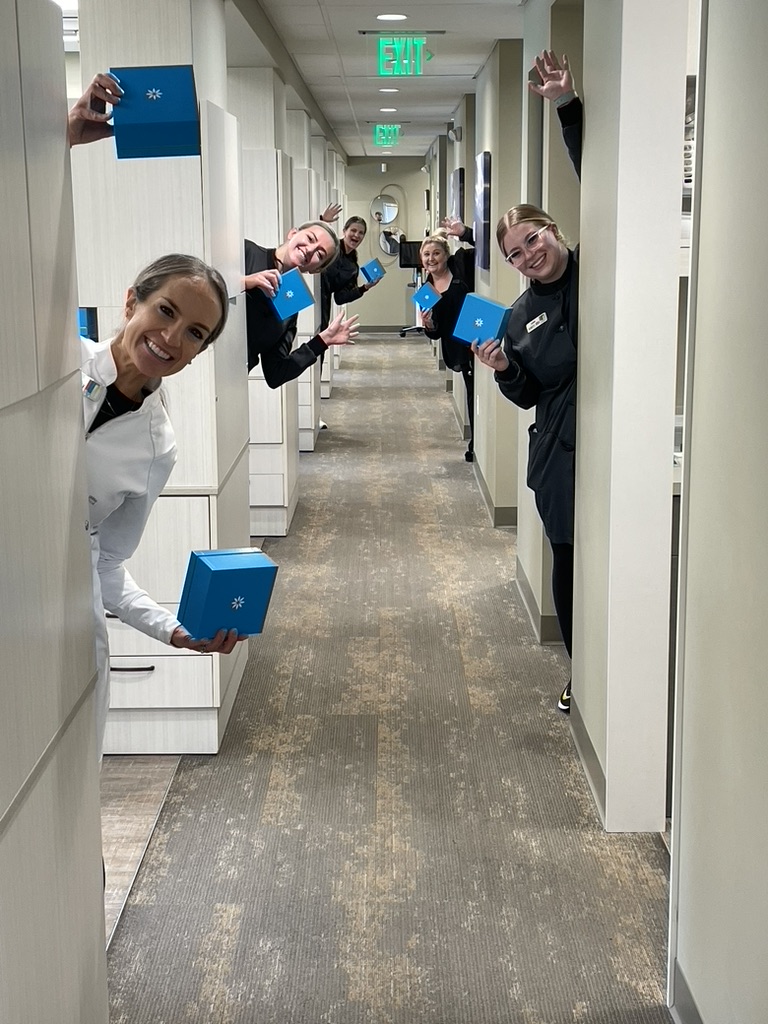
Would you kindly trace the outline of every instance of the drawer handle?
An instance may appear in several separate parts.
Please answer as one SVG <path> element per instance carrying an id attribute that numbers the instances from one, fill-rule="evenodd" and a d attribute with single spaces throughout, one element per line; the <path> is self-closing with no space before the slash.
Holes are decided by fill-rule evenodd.
<path id="1" fill-rule="evenodd" d="M 149 665 L 147 666 L 129 667 L 111 666 L 110 671 L 113 672 L 136 673 L 150 672 L 155 671 L 155 665 Z"/>

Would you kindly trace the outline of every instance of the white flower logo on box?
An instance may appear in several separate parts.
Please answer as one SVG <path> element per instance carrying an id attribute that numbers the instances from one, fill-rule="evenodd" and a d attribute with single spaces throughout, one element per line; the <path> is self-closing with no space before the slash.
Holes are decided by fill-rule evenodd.
<path id="1" fill-rule="evenodd" d="M 148 100 L 154 101 L 158 100 L 162 98 L 162 91 L 156 88 L 150 88 L 145 95 Z"/>
<path id="2" fill-rule="evenodd" d="M 474 324 L 475 327 L 480 328 L 482 327 L 484 322 L 482 318 L 479 317 L 475 319 Z"/>
<path id="3" fill-rule="evenodd" d="M 291 289 L 286 292 L 286 297 L 287 299 L 291 299 L 294 297 L 294 293 Z"/>
<path id="4" fill-rule="evenodd" d="M 236 611 L 241 609 L 245 602 L 245 598 L 241 596 L 233 598 L 231 605 L 232 609 Z"/>

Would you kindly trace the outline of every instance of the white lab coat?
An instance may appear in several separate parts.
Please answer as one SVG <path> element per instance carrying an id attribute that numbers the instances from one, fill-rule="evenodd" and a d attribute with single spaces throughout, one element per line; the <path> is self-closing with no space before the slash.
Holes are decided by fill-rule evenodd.
<path id="1" fill-rule="evenodd" d="M 97 742 L 101 752 L 109 702 L 109 654 L 105 609 L 133 627 L 162 642 L 169 643 L 173 631 L 180 625 L 177 619 L 139 587 L 125 568 L 124 562 L 135 553 L 153 506 L 169 477 L 176 460 L 175 436 L 159 388 L 146 397 L 139 409 L 106 422 L 91 434 L 90 426 L 103 402 L 107 386 L 116 380 L 117 371 L 111 351 L 111 340 L 98 344 L 82 338 L 83 393 L 90 530 L 94 584 L 94 607 L 96 627 L 96 654 L 98 674 L 96 698 Z"/>

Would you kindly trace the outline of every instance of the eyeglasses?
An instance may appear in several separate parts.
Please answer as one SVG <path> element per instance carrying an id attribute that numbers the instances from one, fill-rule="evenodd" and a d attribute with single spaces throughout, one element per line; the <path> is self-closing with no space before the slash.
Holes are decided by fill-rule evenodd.
<path id="1" fill-rule="evenodd" d="M 548 223 L 539 229 L 527 236 L 524 241 L 522 249 L 518 247 L 514 249 L 505 256 L 505 261 L 513 266 L 518 264 L 524 256 L 535 249 L 540 243 L 542 234 L 552 225 Z"/>

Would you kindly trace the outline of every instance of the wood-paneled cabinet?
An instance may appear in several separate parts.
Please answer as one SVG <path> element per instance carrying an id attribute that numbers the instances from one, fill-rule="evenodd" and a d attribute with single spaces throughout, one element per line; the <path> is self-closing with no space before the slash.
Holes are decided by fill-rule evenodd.
<path id="1" fill-rule="evenodd" d="M 249 641 L 239 643 L 231 655 L 201 655 L 171 648 L 140 633 L 113 618 L 108 619 L 111 659 L 111 699 L 105 739 L 105 753 L 215 753 L 219 748 L 247 660 Z M 247 546 L 248 516 L 248 450 L 246 444 L 226 481 L 212 494 L 171 493 L 170 487 L 157 501 L 138 551 L 127 565 L 131 573 L 159 602 L 176 612 L 190 551 Z"/>
<path id="2" fill-rule="evenodd" d="M 294 380 L 276 389 L 267 387 L 260 364 L 251 371 L 249 379 L 250 464 L 250 530 L 252 536 L 283 536 L 287 534 L 298 501 L 298 456 L 299 448 L 298 381 Z M 291 157 L 281 151 L 273 149 L 243 150 L 244 215 L 245 237 L 267 247 L 276 247 L 293 224 L 293 174 Z"/>

